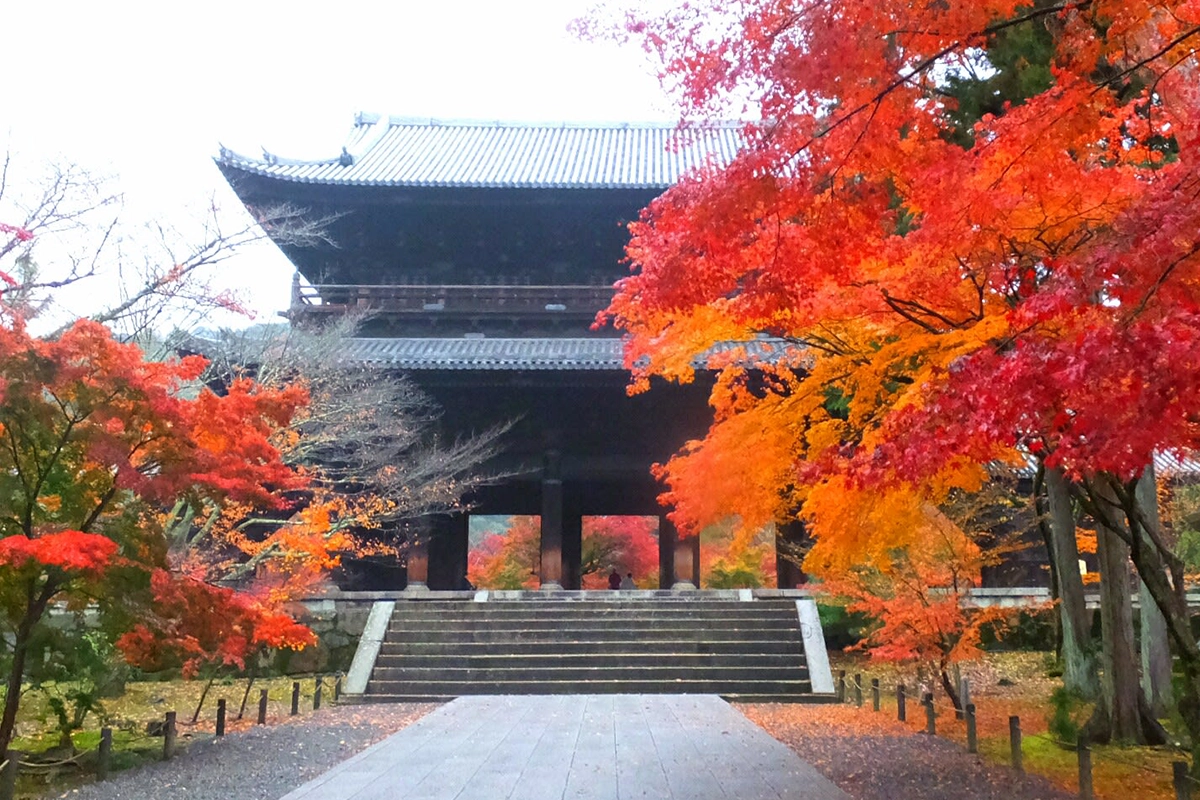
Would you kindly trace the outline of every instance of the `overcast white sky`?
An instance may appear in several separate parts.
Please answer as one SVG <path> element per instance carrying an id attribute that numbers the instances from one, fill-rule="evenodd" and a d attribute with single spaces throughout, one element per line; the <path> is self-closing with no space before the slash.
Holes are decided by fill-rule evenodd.
<path id="1" fill-rule="evenodd" d="M 263 147 L 287 157 L 327 157 L 337 154 L 357 110 L 405 116 L 542 121 L 642 121 L 675 117 L 638 48 L 577 41 L 567 30 L 568 22 L 586 12 L 594 0 L 419 0 L 314 2 L 273 0 L 207 0 L 203 2 L 32 0 L 6 4 L 2 17 L 5 33 L 0 62 L 5 89 L 0 104 L 0 131 L 22 159 L 63 156 L 119 174 L 130 208 L 170 220 L 216 195 L 223 206 L 236 203 L 211 161 L 220 143 L 252 155 Z M 268 249 L 245 254 L 221 281 L 246 290 L 261 320 L 286 306 L 290 273 L 285 261 Z"/>

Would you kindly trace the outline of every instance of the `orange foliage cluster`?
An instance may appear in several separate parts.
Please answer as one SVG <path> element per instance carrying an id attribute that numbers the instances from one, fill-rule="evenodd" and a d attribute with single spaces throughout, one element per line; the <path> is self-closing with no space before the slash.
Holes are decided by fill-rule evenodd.
<path id="1" fill-rule="evenodd" d="M 745 147 L 729 165 L 701 167 L 653 202 L 631 229 L 631 273 L 603 316 L 628 333 L 627 363 L 640 390 L 652 375 L 690 381 L 696 358 L 717 343 L 772 336 L 777 351 L 765 364 L 721 355 L 712 399 L 716 421 L 707 435 L 659 468 L 678 526 L 693 531 L 735 515 L 749 531 L 802 512 L 816 541 L 805 568 L 850 592 L 865 566 L 873 581 L 890 578 L 872 611 L 907 618 L 930 614 L 928 597 L 904 594 L 894 563 L 906 563 L 913 585 L 946 585 L 945 565 L 922 557 L 931 528 L 926 511 L 981 486 L 987 463 L 1022 463 L 1032 455 L 1074 478 L 1108 472 L 1127 481 L 1141 473 L 1154 452 L 1200 450 L 1200 89 L 1200 6 L 1192 0 L 1098 0 L 1030 5 L 1011 0 L 912 4 L 903 0 L 756 0 L 736 5 L 704 0 L 679 5 L 657 18 L 631 13 L 624 30 L 658 56 L 689 117 L 718 117 L 741 105 Z M 996 37 L 1015 29 L 1041 31 L 1051 48 L 1047 87 L 981 118 L 972 129 L 956 129 L 948 76 L 983 72 Z M 969 621 L 956 621 L 962 637 L 940 651 L 970 649 Z M 889 628 L 889 653 L 920 651 Z M 944 632 L 953 614 L 946 600 L 946 619 L 927 617 L 926 634 Z"/>
<path id="2" fill-rule="evenodd" d="M 152 576 L 151 587 L 154 598 L 155 620 L 151 623 L 138 623 L 118 640 L 118 646 L 130 661 L 146 669 L 159 670 L 170 667 L 181 667 L 185 678 L 195 677 L 203 668 L 220 665 L 244 669 L 249 656 L 264 647 L 300 649 L 317 641 L 313 633 L 273 604 L 261 602 L 250 594 L 158 570 Z"/>

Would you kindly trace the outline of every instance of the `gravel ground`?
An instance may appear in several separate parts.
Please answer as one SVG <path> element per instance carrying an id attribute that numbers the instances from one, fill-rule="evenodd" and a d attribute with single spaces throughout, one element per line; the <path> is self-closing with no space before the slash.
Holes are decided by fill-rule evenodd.
<path id="1" fill-rule="evenodd" d="M 73 800 L 145 800 L 149 798 L 177 797 L 192 800 L 275 800 L 361 750 L 413 722 L 438 706 L 429 704 L 342 706 L 264 726 L 233 732 L 219 740 L 192 741 L 172 762 L 161 762 L 115 774 L 109 781 L 45 794 L 44 798 L 69 798 Z"/>
<path id="2" fill-rule="evenodd" d="M 1076 796 L 1058 789 L 1043 777 L 1020 774 L 1008 767 L 989 764 L 979 756 L 968 754 L 960 743 L 908 731 L 896 723 L 886 722 L 847 706 L 762 704 L 737 706 L 740 710 L 857 800 L 1070 800 Z"/>
<path id="3" fill-rule="evenodd" d="M 341 706 L 263 726 L 233 732 L 222 739 L 193 741 L 176 759 L 118 773 L 109 781 L 45 794 L 43 798 L 69 798 L 73 800 L 142 800 L 155 797 L 177 797 L 192 800 L 275 800 L 364 748 L 411 723 L 438 706 L 434 704 Z M 959 743 L 911 732 L 880 720 L 874 726 L 865 726 L 862 712 L 845 706 L 739 705 L 739 709 L 857 800 L 1069 800 L 1074 797 L 1036 776 L 1024 776 L 966 753 Z"/>

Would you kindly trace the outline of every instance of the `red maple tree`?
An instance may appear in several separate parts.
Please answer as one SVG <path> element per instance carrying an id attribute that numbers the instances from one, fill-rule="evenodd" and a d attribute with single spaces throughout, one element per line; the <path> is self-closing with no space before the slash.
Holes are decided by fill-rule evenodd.
<path id="1" fill-rule="evenodd" d="M 268 392 L 244 383 L 220 397 L 205 389 L 190 398 L 179 390 L 199 375 L 204 361 L 195 358 L 149 363 L 136 346 L 116 342 L 105 327 L 81 320 L 54 341 L 32 337 L 19 319 L 0 329 L 0 492 L 7 500 L 0 512 L 0 597 L 12 652 L 3 715 L 0 719 L 0 753 L 11 742 L 31 640 L 51 603 L 135 601 L 152 572 L 168 565 L 160 507 L 180 497 L 208 498 L 216 502 L 240 501 L 271 505 L 279 503 L 275 491 L 301 487 L 305 479 L 284 465 L 270 439 L 306 398 L 300 387 Z M 260 639 L 276 622 L 277 609 L 241 604 L 244 619 L 257 615 Z M 220 614 L 232 605 L 219 608 L 189 603 L 193 615 Z M 155 578 L 156 594 L 166 594 L 162 577 Z"/>

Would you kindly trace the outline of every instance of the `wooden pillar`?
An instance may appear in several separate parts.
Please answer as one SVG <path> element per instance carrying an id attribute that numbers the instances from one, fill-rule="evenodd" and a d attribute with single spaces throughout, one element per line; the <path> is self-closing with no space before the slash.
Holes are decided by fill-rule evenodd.
<path id="1" fill-rule="evenodd" d="M 807 578 L 797 561 L 805 549 L 808 542 L 808 535 L 802 521 L 794 519 L 784 523 L 777 523 L 775 533 L 777 582 L 778 588 L 790 589 L 807 582 Z"/>
<path id="2" fill-rule="evenodd" d="M 672 587 L 675 581 L 674 560 L 674 553 L 676 533 L 674 526 L 665 515 L 660 515 L 658 530 L 659 556 L 659 588 L 668 589 Z"/>
<path id="3" fill-rule="evenodd" d="M 665 549 L 671 561 L 671 582 L 660 584 L 665 588 L 684 590 L 697 588 L 699 584 L 699 536 L 681 536 L 666 516 L 660 518 L 660 571 L 663 565 L 661 560 Z"/>
<path id="4" fill-rule="evenodd" d="M 407 578 L 406 591 L 428 591 L 428 541 L 423 537 L 415 536 L 409 540 L 406 555 Z"/>
<path id="5" fill-rule="evenodd" d="M 562 556 L 563 526 L 563 485 L 560 479 L 548 478 L 542 480 L 542 510 L 540 522 L 541 530 L 541 557 L 540 572 L 541 588 L 545 590 L 562 590 L 563 561 Z"/>
<path id="6" fill-rule="evenodd" d="M 437 516 L 430 521 L 432 533 L 429 539 L 428 552 L 429 565 L 427 583 L 432 590 L 456 590 L 462 588 L 467 569 L 468 549 L 469 519 L 467 514 Z"/>
<path id="7" fill-rule="evenodd" d="M 581 590 L 582 550 L 582 529 L 583 521 L 582 514 L 575 508 L 568 508 L 564 513 L 562 531 L 562 575 L 563 587 L 570 590 Z"/>
<path id="8" fill-rule="evenodd" d="M 698 534 L 684 538 L 677 538 L 676 551 L 677 575 L 683 574 L 678 565 L 679 554 L 682 547 L 686 547 L 688 554 L 684 559 L 690 562 L 691 587 L 699 588 L 701 583 L 700 570 L 700 538 Z"/>

